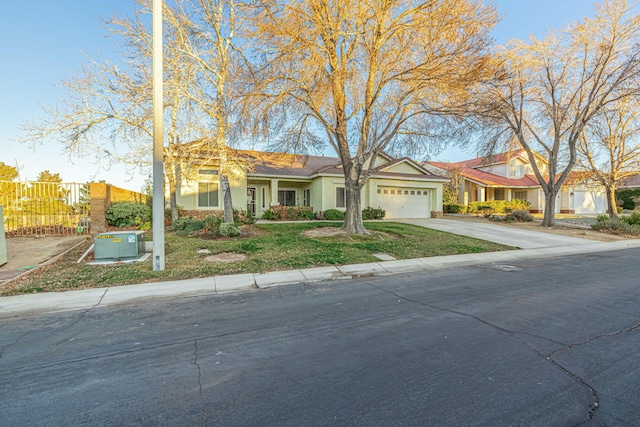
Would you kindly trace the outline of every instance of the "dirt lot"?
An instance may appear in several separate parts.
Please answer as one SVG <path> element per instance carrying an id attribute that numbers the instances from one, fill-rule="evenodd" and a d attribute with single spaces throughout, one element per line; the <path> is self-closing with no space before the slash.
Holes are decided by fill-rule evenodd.
<path id="1" fill-rule="evenodd" d="M 40 238 L 30 237 L 7 237 L 6 239 L 8 262 L 0 267 L 0 282 L 7 280 L 25 272 L 34 267 L 52 259 L 78 244 L 91 236 L 84 235 L 82 236 L 48 236 Z"/>

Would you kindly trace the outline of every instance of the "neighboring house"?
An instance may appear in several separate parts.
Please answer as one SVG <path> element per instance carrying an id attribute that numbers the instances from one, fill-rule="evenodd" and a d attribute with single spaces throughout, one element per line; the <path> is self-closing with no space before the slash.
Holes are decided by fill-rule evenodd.
<path id="1" fill-rule="evenodd" d="M 640 174 L 638 174 L 630 177 L 624 180 L 617 188 L 620 189 L 629 189 L 640 188 Z"/>
<path id="2" fill-rule="evenodd" d="M 493 200 L 507 200 L 518 199 L 530 201 L 530 212 L 543 212 L 545 204 L 544 193 L 535 176 L 528 155 L 524 149 L 496 154 L 491 156 L 453 163 L 437 162 L 425 162 L 424 166 L 434 173 L 447 174 L 459 174 L 464 178 L 458 192 L 458 203 L 466 205 L 471 202 Z M 582 214 L 605 213 L 607 209 L 606 196 L 603 186 L 591 180 L 581 178 L 581 173 L 571 173 L 559 192 L 556 204 L 556 213 L 571 213 Z M 547 172 L 546 161 L 543 157 L 536 154 L 538 166 L 542 165 L 542 174 Z"/>
<path id="3" fill-rule="evenodd" d="M 273 205 L 296 206 L 310 206 L 316 213 L 331 209 L 346 210 L 344 177 L 339 158 L 239 150 L 232 150 L 235 166 L 229 178 L 234 208 L 251 211 L 259 217 Z M 362 190 L 362 207 L 383 208 L 386 212 L 386 218 L 428 218 L 442 215 L 443 184 L 449 182 L 448 178 L 431 173 L 416 162 L 408 158 L 397 159 L 382 153 L 373 161 L 371 177 Z M 177 186 L 177 203 L 186 210 L 221 210 L 223 205 L 219 182 L 219 162 L 214 156 L 191 153 L 188 161 L 189 171 Z"/>

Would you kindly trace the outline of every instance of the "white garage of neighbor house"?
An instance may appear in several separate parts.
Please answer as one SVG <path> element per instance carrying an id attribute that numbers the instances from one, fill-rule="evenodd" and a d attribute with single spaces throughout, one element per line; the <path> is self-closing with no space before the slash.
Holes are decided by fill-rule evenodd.
<path id="1" fill-rule="evenodd" d="M 274 205 L 311 207 L 316 214 L 331 209 L 346 210 L 344 176 L 340 161 L 334 157 L 299 155 L 242 150 L 232 150 L 235 167 L 230 177 L 230 184 L 234 208 L 253 212 L 257 217 Z M 443 185 L 450 179 L 429 172 L 418 163 L 408 158 L 395 158 L 382 153 L 373 160 L 370 178 L 361 191 L 362 207 L 383 208 L 386 212 L 386 218 L 426 218 L 442 216 L 442 203 Z M 217 157 L 205 152 L 194 154 L 192 149 L 188 160 L 183 161 L 183 170 L 191 170 L 176 187 L 178 205 L 189 211 L 213 211 L 222 209 L 222 198 L 218 174 L 219 162 Z"/>

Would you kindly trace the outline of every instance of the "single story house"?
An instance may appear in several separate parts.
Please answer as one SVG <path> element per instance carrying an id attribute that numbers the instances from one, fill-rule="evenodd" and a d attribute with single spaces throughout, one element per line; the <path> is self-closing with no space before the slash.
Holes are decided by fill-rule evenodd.
<path id="1" fill-rule="evenodd" d="M 321 212 L 331 209 L 345 210 L 346 206 L 343 170 L 339 159 L 335 157 L 316 156 L 243 150 L 230 150 L 233 166 L 232 172 L 228 174 L 234 208 L 253 212 L 258 218 L 273 205 L 312 207 L 314 212 Z M 386 218 L 428 218 L 442 215 L 443 186 L 449 179 L 426 170 L 422 165 L 408 158 L 394 158 L 386 154 L 380 154 L 367 166 L 373 168 L 370 178 L 362 190 L 362 207 L 383 208 L 386 212 Z M 223 209 L 219 178 L 219 161 L 216 157 L 206 153 L 197 154 L 192 151 L 184 162 L 183 171 L 190 170 L 176 185 L 177 204 L 187 210 L 202 211 Z"/>
<path id="2" fill-rule="evenodd" d="M 458 203 L 466 205 L 471 202 L 493 200 L 507 200 L 518 199 L 525 200 L 531 203 L 530 212 L 544 212 L 545 202 L 544 192 L 533 172 L 530 159 L 524 149 L 514 151 L 499 153 L 492 156 L 482 157 L 454 163 L 440 162 L 423 162 L 425 167 L 434 173 L 447 175 L 458 174 L 463 178 L 458 190 Z M 587 178 L 581 178 L 581 173 L 571 173 L 559 192 L 555 208 L 557 213 L 594 214 L 606 213 L 607 209 L 606 194 L 603 186 Z M 542 165 L 542 173 L 546 172 L 547 161 L 542 156 L 535 154 L 538 166 Z"/>

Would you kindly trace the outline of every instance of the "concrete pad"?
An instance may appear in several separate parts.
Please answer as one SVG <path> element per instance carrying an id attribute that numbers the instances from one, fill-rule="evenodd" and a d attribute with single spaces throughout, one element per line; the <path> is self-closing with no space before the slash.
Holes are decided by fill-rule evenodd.
<path id="1" fill-rule="evenodd" d="M 216 292 L 225 292 L 241 290 L 246 290 L 254 288 L 255 284 L 254 274 L 248 273 L 244 274 L 221 276 L 216 276 L 215 279 L 216 288 Z"/>
<path id="2" fill-rule="evenodd" d="M 86 310 L 96 306 L 104 296 L 108 288 L 97 288 L 95 289 L 90 289 L 60 292 L 56 292 L 10 296 L 0 298 L 0 318 L 8 318 L 19 314 L 22 315 L 31 313 L 67 311 L 72 310 Z"/>
<path id="3" fill-rule="evenodd" d="M 311 281 L 334 280 L 338 279 L 351 278 L 345 276 L 338 268 L 331 266 L 321 267 L 309 268 L 298 270 L 303 274 L 307 281 Z"/>
<path id="4" fill-rule="evenodd" d="M 378 263 L 381 266 L 387 271 L 391 273 L 396 273 L 425 270 L 425 264 L 415 259 L 406 259 L 404 260 L 400 260 L 386 261 Z"/>
<path id="5" fill-rule="evenodd" d="M 338 266 L 338 270 L 339 270 L 346 275 L 373 275 L 388 272 L 378 263 L 367 263 L 363 264 L 354 264 L 350 265 Z"/>
<path id="6" fill-rule="evenodd" d="M 296 283 L 300 283 L 306 281 L 305 276 L 298 270 L 293 270 L 289 271 L 278 271 L 261 274 L 254 274 L 255 284 L 260 288 L 267 288 L 280 285 Z"/>
<path id="7" fill-rule="evenodd" d="M 371 255 L 383 261 L 392 261 L 397 259 L 385 253 L 376 253 Z"/>

